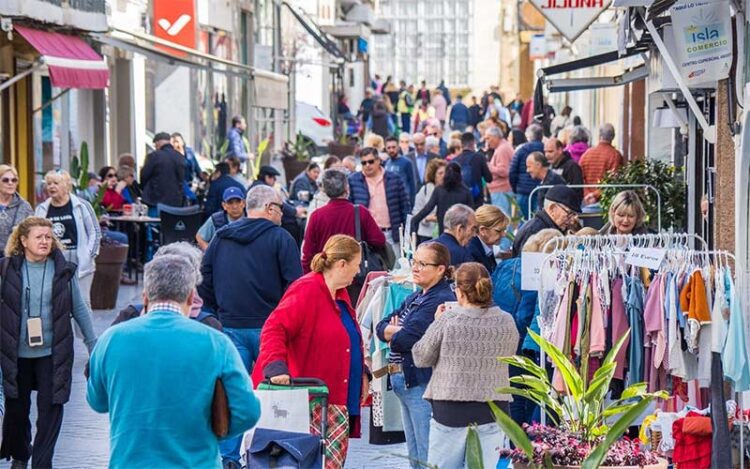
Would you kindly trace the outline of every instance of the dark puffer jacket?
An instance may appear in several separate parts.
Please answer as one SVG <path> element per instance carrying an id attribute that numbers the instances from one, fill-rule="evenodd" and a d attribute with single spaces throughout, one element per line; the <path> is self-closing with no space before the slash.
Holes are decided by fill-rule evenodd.
<path id="1" fill-rule="evenodd" d="M 411 212 L 411 208 L 409 194 L 403 183 L 402 177 L 393 172 L 385 171 L 384 178 L 384 183 L 388 209 L 391 225 L 391 233 L 394 241 L 399 242 L 399 227 L 406 222 L 407 215 Z M 370 208 L 370 195 L 368 185 L 365 176 L 360 171 L 349 176 L 350 194 L 350 202 Z"/>
<path id="2" fill-rule="evenodd" d="M 74 356 L 73 345 L 73 332 L 71 324 L 71 315 L 73 307 L 71 280 L 76 271 L 76 265 L 65 260 L 64 255 L 58 250 L 54 250 L 51 255 L 55 268 L 52 292 L 53 341 L 52 346 L 53 378 L 53 404 L 65 404 L 70 397 Z M 0 269 L 4 269 L 3 262 L 10 262 L 4 275 L 1 288 L 2 302 L 0 306 L 0 365 L 2 366 L 4 390 L 7 398 L 18 398 L 17 376 L 18 372 L 18 355 L 21 321 L 21 303 L 23 288 L 22 265 L 25 258 L 21 255 L 16 255 L 0 263 Z"/>

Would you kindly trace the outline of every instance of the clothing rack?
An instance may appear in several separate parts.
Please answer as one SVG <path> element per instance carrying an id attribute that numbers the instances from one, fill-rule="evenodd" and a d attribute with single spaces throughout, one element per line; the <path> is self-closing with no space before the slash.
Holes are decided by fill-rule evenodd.
<path id="1" fill-rule="evenodd" d="M 573 249 L 587 248 L 604 249 L 614 247 L 620 249 L 628 249 L 633 247 L 654 248 L 663 248 L 668 249 L 680 246 L 688 247 L 690 239 L 701 242 L 704 249 L 708 249 L 708 244 L 702 237 L 694 233 L 650 233 L 646 234 L 624 235 L 609 235 L 578 236 L 574 235 L 558 236 L 551 239 L 544 245 L 542 252 L 548 252 L 550 247 L 554 246 L 555 251 L 560 250 L 562 245 L 564 252 Z"/>

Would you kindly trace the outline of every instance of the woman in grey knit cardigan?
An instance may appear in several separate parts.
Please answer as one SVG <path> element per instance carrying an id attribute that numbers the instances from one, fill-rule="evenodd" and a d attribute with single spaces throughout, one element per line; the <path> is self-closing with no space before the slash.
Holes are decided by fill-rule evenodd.
<path id="1" fill-rule="evenodd" d="M 498 393 L 494 389 L 509 385 L 508 366 L 498 361 L 497 357 L 514 355 L 519 337 L 513 316 L 493 305 L 492 284 L 486 268 L 481 263 L 463 263 L 455 273 L 457 305 L 442 305 L 436 313 L 434 321 L 412 351 L 416 367 L 433 367 L 432 376 L 423 397 L 431 402 L 433 415 L 430 424 L 428 459 L 430 464 L 445 469 L 462 468 L 465 464 L 465 443 L 468 425 L 477 424 L 482 448 L 484 467 L 495 467 L 499 458 L 498 450 L 504 443 L 504 435 L 496 424 L 487 401 L 493 401 L 507 413 L 512 396 Z"/>

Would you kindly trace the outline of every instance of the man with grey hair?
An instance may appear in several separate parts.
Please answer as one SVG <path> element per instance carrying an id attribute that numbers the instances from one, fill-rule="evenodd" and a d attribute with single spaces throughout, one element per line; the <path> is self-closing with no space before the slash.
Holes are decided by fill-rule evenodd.
<path id="1" fill-rule="evenodd" d="M 261 328 L 280 300 L 289 284 L 302 275 L 299 250 L 295 241 L 287 231 L 280 227 L 282 215 L 282 200 L 274 189 L 265 185 L 257 185 L 249 190 L 246 197 L 247 217 L 236 221 L 217 231 L 204 256 L 202 268 L 203 282 L 198 288 L 198 292 L 207 307 L 216 312 L 225 332 L 237 347 L 248 374 L 259 354 Z M 240 438 L 224 440 L 220 445 L 225 464 L 239 464 Z"/>
<path id="2" fill-rule="evenodd" d="M 313 256 L 322 251 L 325 244 L 330 237 L 337 234 L 343 234 L 356 237 L 355 222 L 355 206 L 349 199 L 349 188 L 347 176 L 339 170 L 329 169 L 324 174 L 322 182 L 323 191 L 330 197 L 330 201 L 324 206 L 315 211 L 310 217 L 305 234 L 302 253 L 302 265 L 305 273 L 310 272 L 310 266 Z M 367 208 L 363 206 L 357 206 L 360 222 L 360 240 L 377 249 L 385 248 L 385 236 Z"/>
<path id="3" fill-rule="evenodd" d="M 477 233 L 477 224 L 474 211 L 471 207 L 463 204 L 455 204 L 445 214 L 443 222 L 444 226 L 444 231 L 435 241 L 447 247 L 451 256 L 451 265 L 458 266 L 465 262 L 472 262 L 473 258 L 467 248 L 471 240 Z"/>
<path id="4" fill-rule="evenodd" d="M 426 137 L 422 132 L 418 132 L 413 135 L 414 150 L 408 153 L 406 156 L 412 164 L 417 192 L 424 184 L 427 164 L 433 159 L 439 157 L 439 143 L 437 137 Z M 428 143 L 432 143 L 432 150 L 429 150 Z"/>
<path id="5" fill-rule="evenodd" d="M 579 162 L 582 170 L 585 184 L 599 184 L 607 173 L 618 169 L 624 162 L 622 154 L 612 146 L 615 135 L 615 130 L 612 124 L 606 123 L 599 128 L 599 141 L 598 145 L 588 149 L 582 156 Z M 584 190 L 584 205 L 592 205 L 598 203 L 600 196 L 600 190 L 593 188 L 588 188 Z"/>
<path id="6" fill-rule="evenodd" d="M 534 152 L 539 152 L 544 153 L 544 145 L 542 141 L 544 133 L 543 127 L 539 124 L 535 122 L 529 125 L 526 130 L 526 137 L 528 141 L 517 148 L 512 160 L 509 172 L 509 180 L 513 191 L 516 195 L 516 200 L 519 204 L 525 218 L 528 219 L 532 215 L 528 212 L 529 202 L 529 197 L 532 191 L 539 185 L 539 181 L 534 180 L 526 171 L 526 161 L 529 155 Z M 532 213 L 536 208 L 537 204 L 535 199 L 532 203 Z"/>
<path id="7" fill-rule="evenodd" d="M 144 268 L 144 300 L 147 314 L 108 329 L 100 338 L 90 358 L 90 373 L 87 385 L 87 400 L 92 409 L 100 413 L 110 413 L 110 466 L 118 467 L 217 467 L 219 463 L 219 437 L 213 433 L 207 410 L 211 408 L 218 379 L 223 386 L 227 397 L 229 416 L 229 435 L 241 435 L 256 423 L 260 415 L 260 405 L 252 390 L 252 385 L 237 350 L 226 336 L 187 318 L 195 290 L 197 272 L 189 260 L 180 255 L 166 254 L 154 258 Z M 146 385 L 148 392 L 132 392 Z M 137 349 L 144 353 L 133 353 Z"/>
<path id="8" fill-rule="evenodd" d="M 516 234 L 512 249 L 512 257 L 520 256 L 524 246 L 530 237 L 544 229 L 555 229 L 564 234 L 572 227 L 577 224 L 580 207 L 578 196 L 572 189 L 564 185 L 556 185 L 547 191 L 543 206 L 530 221 L 524 224 Z"/>

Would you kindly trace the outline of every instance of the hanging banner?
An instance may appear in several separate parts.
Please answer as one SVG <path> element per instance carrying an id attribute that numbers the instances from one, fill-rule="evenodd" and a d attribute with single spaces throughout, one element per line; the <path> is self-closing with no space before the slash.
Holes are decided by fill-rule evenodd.
<path id="1" fill-rule="evenodd" d="M 573 42 L 598 18 L 600 14 L 610 6 L 612 0 L 531 0 L 532 5 L 544 16 L 547 21 L 555 27 L 559 33 L 571 42 Z"/>
<path id="2" fill-rule="evenodd" d="M 674 37 L 677 51 L 676 59 L 682 77 L 688 86 L 717 81 L 728 77 L 732 61 L 732 50 L 733 46 L 732 35 L 730 6 L 729 1 L 719 1 L 717 2 L 690 2 L 677 4 L 670 9 Z"/>
<path id="3" fill-rule="evenodd" d="M 190 48 L 196 48 L 196 35 L 195 0 L 155 0 L 153 3 L 153 30 L 156 37 Z M 187 53 L 164 46 L 158 45 L 156 46 L 176 56 L 184 57 Z"/>

